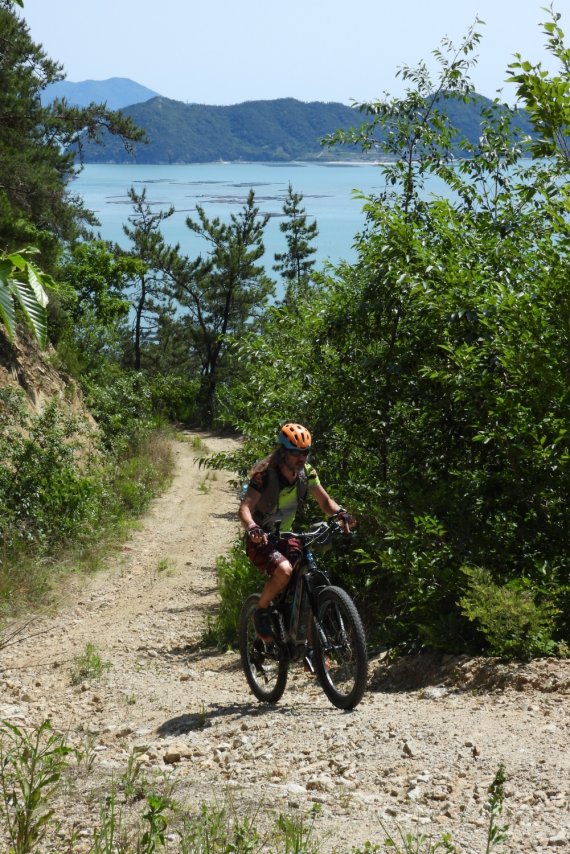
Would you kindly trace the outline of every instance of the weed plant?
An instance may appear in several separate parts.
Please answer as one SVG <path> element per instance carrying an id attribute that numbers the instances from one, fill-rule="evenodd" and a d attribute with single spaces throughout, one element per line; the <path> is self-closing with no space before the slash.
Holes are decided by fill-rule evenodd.
<path id="1" fill-rule="evenodd" d="M 118 802 L 116 792 L 116 786 L 112 782 L 110 792 L 101 805 L 99 817 L 99 826 L 93 831 L 93 842 L 88 854 L 110 854 L 110 852 L 125 850 L 123 844 L 124 840 L 123 825 L 123 812 Z"/>
<path id="2" fill-rule="evenodd" d="M 74 659 L 71 671 L 71 681 L 73 685 L 77 685 L 86 680 L 100 680 L 105 673 L 110 669 L 111 663 L 103 660 L 100 655 L 96 646 L 92 643 L 88 642 L 85 647 L 84 651 Z"/>
<path id="3" fill-rule="evenodd" d="M 113 779 L 101 805 L 98 825 L 92 829 L 92 840 L 89 854 L 112 854 L 119 851 L 149 854 L 166 850 L 181 854 L 318 854 L 322 849 L 322 840 L 315 834 L 315 822 L 321 811 L 316 807 L 307 814 L 298 812 L 273 816 L 260 815 L 261 805 L 252 813 L 241 814 L 228 792 L 219 803 L 204 803 L 190 808 L 174 800 L 172 786 L 167 779 L 150 778 L 145 775 L 139 752 L 134 750 L 118 783 Z M 71 829 L 69 838 L 61 846 L 63 823 L 56 814 L 56 798 L 61 798 L 65 776 L 73 772 L 68 757 L 75 752 L 78 766 L 90 774 L 94 763 L 83 761 L 83 751 L 69 748 L 63 735 L 54 733 L 48 720 L 28 733 L 4 720 L 0 725 L 0 816 L 3 820 L 4 836 L 0 844 L 9 843 L 12 854 L 27 854 L 38 849 L 42 841 L 51 842 L 51 833 L 57 833 L 61 851 L 73 849 L 75 829 Z M 459 850 L 448 833 L 436 838 L 398 828 L 393 832 L 380 825 L 385 835 L 382 844 L 368 841 L 361 847 L 351 849 L 352 854 L 377 854 L 383 850 L 395 854 L 458 854 Z M 484 854 L 490 854 L 507 841 L 509 826 L 501 823 L 507 776 L 504 766 L 500 765 L 488 791 L 487 811 L 488 817 Z"/>
<path id="4" fill-rule="evenodd" d="M 197 436 L 193 436 L 189 439 L 192 448 L 195 452 L 198 459 L 203 460 L 210 455 L 210 450 L 208 446 L 201 437 Z"/>
<path id="5" fill-rule="evenodd" d="M 200 492 L 204 494 L 210 494 L 212 489 L 211 483 L 209 481 L 207 477 L 200 481 L 198 488 Z"/>
<path id="6" fill-rule="evenodd" d="M 382 846 L 368 842 L 361 848 L 352 848 L 352 854 L 378 854 L 382 851 L 389 851 L 393 854 L 461 854 L 461 850 L 454 843 L 451 834 L 447 833 L 437 839 L 418 832 L 408 832 L 397 826 L 395 833 L 390 831 L 381 823 L 382 829 L 386 835 Z M 505 784 L 507 780 L 507 776 L 504 765 L 501 763 L 488 789 L 489 798 L 485 806 L 489 816 L 485 845 L 485 854 L 489 854 L 507 841 L 509 829 L 509 824 L 499 824 L 498 820 L 502 814 L 505 794 Z"/>
<path id="7" fill-rule="evenodd" d="M 141 753 L 144 752 L 141 748 L 134 748 L 129 755 L 126 768 L 120 779 L 125 798 L 127 801 L 143 799 L 148 786 L 146 778 L 143 772 L 143 763 L 140 757 Z"/>
<path id="8" fill-rule="evenodd" d="M 163 574 L 167 576 L 171 576 L 175 574 L 175 567 L 173 563 L 170 558 L 163 558 L 159 560 L 155 571 L 159 574 Z"/>
<path id="9" fill-rule="evenodd" d="M 23 854 L 35 850 L 44 837 L 48 827 L 55 819 L 52 799 L 59 785 L 62 773 L 68 764 L 67 758 L 72 751 L 62 736 L 52 731 L 50 722 L 46 720 L 30 734 L 7 721 L 0 722 L 0 811 L 13 854 Z"/>

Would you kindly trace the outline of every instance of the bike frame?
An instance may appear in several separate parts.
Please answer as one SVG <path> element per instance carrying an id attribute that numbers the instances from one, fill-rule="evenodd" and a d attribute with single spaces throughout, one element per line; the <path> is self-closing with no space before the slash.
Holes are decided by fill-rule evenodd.
<path id="1" fill-rule="evenodd" d="M 311 534 L 290 534 L 301 541 L 303 556 L 301 564 L 294 572 L 293 576 L 286 588 L 279 595 L 274 603 L 277 613 L 280 631 L 278 640 L 288 651 L 289 657 L 294 660 L 304 657 L 308 638 L 311 615 L 315 623 L 316 630 L 320 631 L 318 620 L 318 597 L 320 592 L 331 583 L 326 571 L 318 567 L 310 545 Z M 292 595 L 291 615 L 287 621 L 287 604 Z M 284 536 L 277 531 L 273 536 L 277 539 Z"/>

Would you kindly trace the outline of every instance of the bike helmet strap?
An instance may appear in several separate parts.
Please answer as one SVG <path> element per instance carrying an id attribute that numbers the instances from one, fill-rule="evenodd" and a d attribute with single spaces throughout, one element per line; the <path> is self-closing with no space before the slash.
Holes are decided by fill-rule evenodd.
<path id="1" fill-rule="evenodd" d="M 289 449 L 310 450 L 312 441 L 310 432 L 302 425 L 295 423 L 285 423 L 280 430 L 278 440 L 280 444 Z"/>

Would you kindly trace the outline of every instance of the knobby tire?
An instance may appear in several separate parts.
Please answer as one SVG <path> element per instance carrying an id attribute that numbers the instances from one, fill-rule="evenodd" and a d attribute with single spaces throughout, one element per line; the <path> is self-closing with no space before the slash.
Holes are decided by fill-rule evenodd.
<path id="1" fill-rule="evenodd" d="M 253 615 L 260 597 L 259 594 L 254 594 L 245 601 L 240 615 L 239 644 L 242 666 L 249 686 L 252 692 L 259 701 L 270 703 L 277 703 L 282 696 L 286 686 L 288 674 L 288 662 L 284 659 L 278 660 L 275 654 L 274 644 L 266 644 L 257 637 L 253 621 Z"/>
<path id="2" fill-rule="evenodd" d="M 358 612 L 350 596 L 342 588 L 331 586 L 324 589 L 318 600 L 318 619 L 323 635 L 316 631 L 315 646 L 315 668 L 323 690 L 332 704 L 341 709 L 353 709 L 361 700 L 365 691 L 368 677 L 368 661 L 365 634 Z"/>

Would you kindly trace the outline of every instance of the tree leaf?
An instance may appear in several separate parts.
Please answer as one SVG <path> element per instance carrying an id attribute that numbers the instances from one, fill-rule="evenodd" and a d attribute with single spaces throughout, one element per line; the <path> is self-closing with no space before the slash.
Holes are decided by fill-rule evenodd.
<path id="1" fill-rule="evenodd" d="M 35 290 L 28 281 L 16 280 L 12 280 L 12 293 L 20 305 L 37 339 L 41 346 L 45 346 L 47 342 L 47 314 L 45 306 L 38 301 Z"/>

